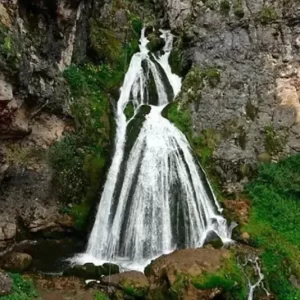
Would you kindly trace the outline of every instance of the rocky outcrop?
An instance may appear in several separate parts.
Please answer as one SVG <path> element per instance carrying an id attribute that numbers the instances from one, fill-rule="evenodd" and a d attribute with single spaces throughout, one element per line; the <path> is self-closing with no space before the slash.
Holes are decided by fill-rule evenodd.
<path id="1" fill-rule="evenodd" d="M 299 151 L 300 140 L 299 123 L 299 57 L 300 53 L 299 42 L 300 27 L 298 21 L 300 9 L 298 1 L 289 1 L 288 6 L 283 0 L 272 4 L 255 0 L 245 1 L 225 0 L 227 1 L 199 1 L 191 6 L 184 1 L 160 1 L 164 11 L 164 18 L 168 20 L 171 27 L 179 36 L 173 54 L 178 56 L 174 64 L 192 64 L 201 76 L 194 82 L 188 81 L 188 90 L 180 95 L 179 101 L 187 104 L 192 117 L 194 135 L 206 138 L 207 133 L 214 142 L 213 146 L 208 144 L 212 152 L 211 167 L 222 183 L 225 193 L 233 194 L 241 191 L 260 161 L 275 161 L 282 157 Z M 218 71 L 218 81 L 212 81 Z M 171 15 L 172 9 L 177 12 Z M 188 10 L 189 18 L 185 17 Z M 185 11 L 184 6 L 190 7 Z M 172 5 L 171 11 L 168 6 Z"/>

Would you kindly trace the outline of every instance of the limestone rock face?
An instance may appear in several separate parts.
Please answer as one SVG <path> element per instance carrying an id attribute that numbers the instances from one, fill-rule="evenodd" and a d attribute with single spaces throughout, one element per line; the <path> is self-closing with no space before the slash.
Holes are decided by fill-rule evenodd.
<path id="1" fill-rule="evenodd" d="M 213 141 L 213 146 L 209 145 L 212 153 L 210 159 L 211 167 L 222 183 L 224 192 L 231 194 L 240 192 L 251 177 L 261 159 L 276 161 L 282 157 L 299 152 L 300 139 L 299 130 L 299 81 L 300 67 L 299 60 L 300 50 L 299 45 L 300 25 L 295 21 L 300 15 L 300 3 L 295 0 L 289 1 L 289 9 L 281 2 L 267 3 L 257 0 L 243 1 L 228 1 L 227 7 L 216 1 L 198 1 L 192 5 L 184 1 L 158 1 L 163 9 L 163 16 L 178 35 L 174 55 L 179 53 L 176 64 L 191 65 L 199 70 L 203 76 L 193 84 L 189 82 L 185 93 L 180 94 L 178 100 L 187 106 L 192 115 L 193 131 L 195 136 L 201 136 Z M 212 84 L 209 71 L 219 71 L 219 81 Z"/>

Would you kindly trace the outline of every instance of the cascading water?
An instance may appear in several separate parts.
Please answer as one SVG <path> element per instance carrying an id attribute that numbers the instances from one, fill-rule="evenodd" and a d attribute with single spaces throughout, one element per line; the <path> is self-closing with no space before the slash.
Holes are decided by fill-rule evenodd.
<path id="1" fill-rule="evenodd" d="M 142 267 L 151 259 L 177 248 L 202 246 L 208 232 L 214 230 L 225 242 L 230 240 L 231 231 L 227 226 L 226 220 L 219 214 L 221 210 L 201 168 L 193 156 L 187 139 L 175 126 L 162 116 L 162 112 L 168 103 L 172 101 L 181 89 L 181 78 L 171 72 L 168 60 L 172 48 L 173 36 L 169 31 L 161 31 L 161 36 L 165 41 L 165 46 L 162 55 L 150 53 L 147 47 L 148 42 L 143 29 L 140 41 L 140 51 L 133 56 L 124 81 L 117 107 L 116 116 L 117 129 L 115 142 L 116 148 L 111 167 L 108 174 L 98 209 L 94 226 L 90 236 L 86 253 L 78 257 L 76 261 L 100 263 L 104 261 L 111 261 L 133 268 Z M 134 117 L 127 121 L 124 111 L 130 100 L 133 104 L 135 110 Z"/>

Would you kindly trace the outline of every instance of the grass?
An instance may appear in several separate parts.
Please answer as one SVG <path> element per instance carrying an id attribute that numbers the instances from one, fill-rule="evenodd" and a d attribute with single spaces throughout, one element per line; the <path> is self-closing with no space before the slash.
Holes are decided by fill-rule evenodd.
<path id="1" fill-rule="evenodd" d="M 10 295 L 4 296 L 0 296 L 1 300 L 31 300 L 37 298 L 38 296 L 36 289 L 32 280 L 24 277 L 19 274 L 15 273 L 9 273 L 9 275 L 13 281 L 12 292 Z"/>
<path id="2" fill-rule="evenodd" d="M 294 155 L 283 160 L 278 163 L 264 164 L 259 167 L 257 178 L 248 185 L 248 192 L 252 202 L 252 208 L 249 223 L 243 230 L 250 233 L 252 245 L 263 249 L 261 256 L 263 267 L 263 271 L 270 289 L 279 299 L 300 299 L 300 291 L 293 287 L 289 281 L 289 277 L 293 275 L 299 278 L 300 274 L 300 204 L 299 200 L 300 192 L 300 155 Z"/>

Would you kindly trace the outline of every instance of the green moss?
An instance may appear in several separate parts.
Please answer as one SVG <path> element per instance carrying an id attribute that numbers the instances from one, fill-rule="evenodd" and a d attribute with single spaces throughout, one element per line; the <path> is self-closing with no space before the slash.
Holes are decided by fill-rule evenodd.
<path id="1" fill-rule="evenodd" d="M 37 291 L 32 280 L 24 277 L 19 274 L 15 273 L 10 273 L 9 275 L 13 281 L 12 292 L 10 295 L 0 297 L 3 300 L 32 300 L 37 298 L 38 296 Z"/>
<path id="2" fill-rule="evenodd" d="M 265 149 L 268 153 L 272 155 L 276 155 L 277 154 L 283 150 L 283 139 L 277 135 L 273 127 L 271 126 L 266 126 L 265 129 L 265 139 L 264 143 Z"/>
<path id="3" fill-rule="evenodd" d="M 171 67 L 172 73 L 174 73 L 180 76 L 185 76 L 187 72 L 185 71 L 187 71 L 184 66 L 183 55 L 184 47 L 183 38 L 184 37 L 180 36 L 174 41 L 172 50 L 169 57 L 169 63 Z"/>
<path id="4" fill-rule="evenodd" d="M 101 22 L 95 19 L 90 19 L 89 24 L 89 29 L 90 36 L 89 36 L 92 48 L 96 53 L 99 57 L 101 59 L 107 62 L 112 63 L 116 61 L 121 52 L 121 44 L 115 35 L 113 30 L 109 28 L 103 28 Z"/>
<path id="5" fill-rule="evenodd" d="M 127 120 L 131 119 L 134 115 L 134 106 L 132 102 L 129 102 L 126 106 L 124 112 L 125 115 Z"/>
<path id="6" fill-rule="evenodd" d="M 99 291 L 96 291 L 93 296 L 93 299 L 96 300 L 107 300 L 109 299 L 108 296 L 107 296 L 103 293 Z"/>
<path id="7" fill-rule="evenodd" d="M 217 86 L 220 81 L 220 71 L 216 68 L 207 68 L 202 71 L 202 78 L 203 76 L 204 80 L 207 80 L 210 86 L 213 87 Z"/>
<path id="8" fill-rule="evenodd" d="M 148 45 L 147 43 L 147 48 L 152 52 L 156 52 L 162 50 L 165 44 L 165 42 L 163 38 L 161 38 L 159 34 L 155 32 L 153 32 L 147 36 L 147 38 L 149 41 Z"/>
<path id="9" fill-rule="evenodd" d="M 275 21 L 278 17 L 278 15 L 274 8 L 269 6 L 263 6 L 262 10 L 261 10 L 259 15 L 259 19 L 262 24 L 266 24 Z"/>
<path id="10" fill-rule="evenodd" d="M 137 287 L 133 285 L 129 282 L 126 282 L 122 283 L 123 288 L 125 293 L 130 296 L 138 298 L 143 298 L 147 295 L 148 291 L 148 288 L 142 287 Z"/>
<path id="11" fill-rule="evenodd" d="M 213 273 L 204 273 L 197 277 L 193 278 L 192 282 L 194 286 L 198 289 L 210 289 L 219 288 L 223 290 L 223 294 L 226 295 L 226 299 L 232 299 L 241 300 L 246 299 L 247 295 L 247 284 L 246 279 L 241 269 L 235 260 L 234 256 L 235 255 L 231 254 L 230 258 L 225 260 L 222 265 L 220 269 Z"/>
<path id="12" fill-rule="evenodd" d="M 16 33 L 13 32 L 7 29 L 7 28 L 0 24 L 0 57 L 1 59 L 9 70 L 14 72 L 18 71 L 19 66 L 20 62 L 20 55 L 19 53 L 20 49 L 17 36 Z"/>
<path id="13" fill-rule="evenodd" d="M 243 4 L 243 0 L 234 0 L 233 5 L 233 10 L 235 15 L 239 18 L 243 18 L 244 16 Z"/>
<path id="14" fill-rule="evenodd" d="M 251 102 L 252 101 L 248 101 L 246 104 L 246 116 L 253 121 L 254 121 L 256 117 L 258 112 L 258 108 L 254 106 Z"/>
<path id="15" fill-rule="evenodd" d="M 263 272 L 265 276 L 270 290 L 280 299 L 298 299 L 300 296 L 300 291 L 293 287 L 289 281 L 291 274 L 300 278 L 300 234 L 298 229 L 300 225 L 300 220 L 299 216 L 300 208 L 299 198 L 300 192 L 300 155 L 295 155 L 276 163 L 260 165 L 257 178 L 248 186 L 248 192 L 252 202 L 252 207 L 249 221 L 247 226 L 242 230 L 250 233 L 252 245 L 263 249 L 261 256 L 263 267 Z"/>
<path id="16" fill-rule="evenodd" d="M 188 139 L 192 139 L 192 134 L 191 130 L 192 126 L 192 122 L 190 114 L 188 110 L 178 105 L 178 102 L 172 102 L 168 107 L 167 113 L 166 114 L 166 118 L 176 126 L 182 133 L 186 135 Z"/>
<path id="17" fill-rule="evenodd" d="M 228 15 L 228 14 L 230 10 L 230 4 L 228 0 L 222 0 L 220 3 L 220 10 L 222 14 L 227 15 Z"/>

